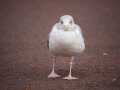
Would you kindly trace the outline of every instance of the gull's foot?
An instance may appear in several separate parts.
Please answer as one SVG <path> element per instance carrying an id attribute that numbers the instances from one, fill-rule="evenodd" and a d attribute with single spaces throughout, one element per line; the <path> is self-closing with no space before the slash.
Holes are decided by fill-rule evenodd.
<path id="1" fill-rule="evenodd" d="M 71 77 L 73 76 L 69 75 L 66 77 L 62 79 L 73 80 L 78 79 L 75 77 Z"/>
<path id="2" fill-rule="evenodd" d="M 61 76 L 57 74 L 54 72 L 50 72 L 52 73 L 48 75 L 48 78 L 56 78 Z"/>

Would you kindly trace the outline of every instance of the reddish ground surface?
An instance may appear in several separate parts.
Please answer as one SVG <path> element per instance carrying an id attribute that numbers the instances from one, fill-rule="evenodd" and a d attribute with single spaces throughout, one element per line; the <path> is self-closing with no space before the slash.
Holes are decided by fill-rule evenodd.
<path id="1" fill-rule="evenodd" d="M 118 0 L 1 0 L 0 3 L 0 90 L 120 90 L 120 1 Z M 69 14 L 69 15 L 73 16 L 75 23 L 79 25 L 82 29 L 85 41 L 86 47 L 85 51 L 75 59 L 72 71 L 72 75 L 77 77 L 80 79 L 72 81 L 65 80 L 61 79 L 69 74 L 69 66 L 70 58 L 58 58 L 56 62 L 56 72 L 62 76 L 60 78 L 52 79 L 48 79 L 47 76 L 51 71 L 52 67 L 52 55 L 48 51 L 46 44 L 46 40 L 49 33 L 53 25 L 58 22 L 60 17 L 65 14 Z"/>

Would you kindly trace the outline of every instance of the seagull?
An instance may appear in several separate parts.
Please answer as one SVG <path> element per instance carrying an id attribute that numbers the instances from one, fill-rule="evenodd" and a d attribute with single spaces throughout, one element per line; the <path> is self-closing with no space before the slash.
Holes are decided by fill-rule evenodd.
<path id="1" fill-rule="evenodd" d="M 59 23 L 55 24 L 52 28 L 52 29 L 49 35 L 48 34 L 47 42 L 47 46 L 50 52 L 54 55 L 53 60 L 53 66 L 52 71 L 48 76 L 48 78 L 56 78 L 61 76 L 55 73 L 55 68 L 54 70 L 55 65 L 56 57 L 60 56 L 65 57 L 69 57 L 71 58 L 70 65 L 70 69 L 69 74 L 68 76 L 63 78 L 63 79 L 72 80 L 77 79 L 77 78 L 72 76 L 71 73 L 71 71 L 73 63 L 74 57 L 81 54 L 84 50 L 85 49 L 84 38 L 83 39 L 81 28 L 76 24 L 75 24 L 73 19 L 72 16 L 68 15 L 63 15 L 60 19 Z"/>

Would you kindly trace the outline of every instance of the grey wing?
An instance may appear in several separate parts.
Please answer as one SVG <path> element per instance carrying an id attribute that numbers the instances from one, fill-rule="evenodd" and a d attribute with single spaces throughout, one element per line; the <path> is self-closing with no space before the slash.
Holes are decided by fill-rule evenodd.
<path id="1" fill-rule="evenodd" d="M 80 27 L 76 24 L 75 24 L 79 30 L 82 35 L 82 31 Z"/>
<path id="2" fill-rule="evenodd" d="M 49 50 L 49 41 L 50 35 L 49 33 L 47 40 L 47 46 Z M 55 30 L 55 28 L 58 24 L 59 23 L 56 24 L 53 26 L 51 31 L 54 30 Z"/>
<path id="3" fill-rule="evenodd" d="M 49 50 L 49 41 L 50 35 L 48 35 L 47 42 L 47 47 Z"/>
<path id="4" fill-rule="evenodd" d="M 83 37 L 81 28 L 76 24 L 74 25 L 76 25 L 78 30 L 79 30 L 79 32 L 81 35 L 82 40 L 84 41 L 84 38 Z"/>

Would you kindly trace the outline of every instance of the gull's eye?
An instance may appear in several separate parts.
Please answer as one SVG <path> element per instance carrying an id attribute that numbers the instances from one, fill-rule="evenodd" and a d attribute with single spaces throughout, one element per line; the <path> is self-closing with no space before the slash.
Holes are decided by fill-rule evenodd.
<path id="1" fill-rule="evenodd" d="M 71 19 L 70 24 L 72 24 L 72 20 Z"/>
<path id="2" fill-rule="evenodd" d="M 61 24 L 63 24 L 63 21 L 61 21 Z"/>

